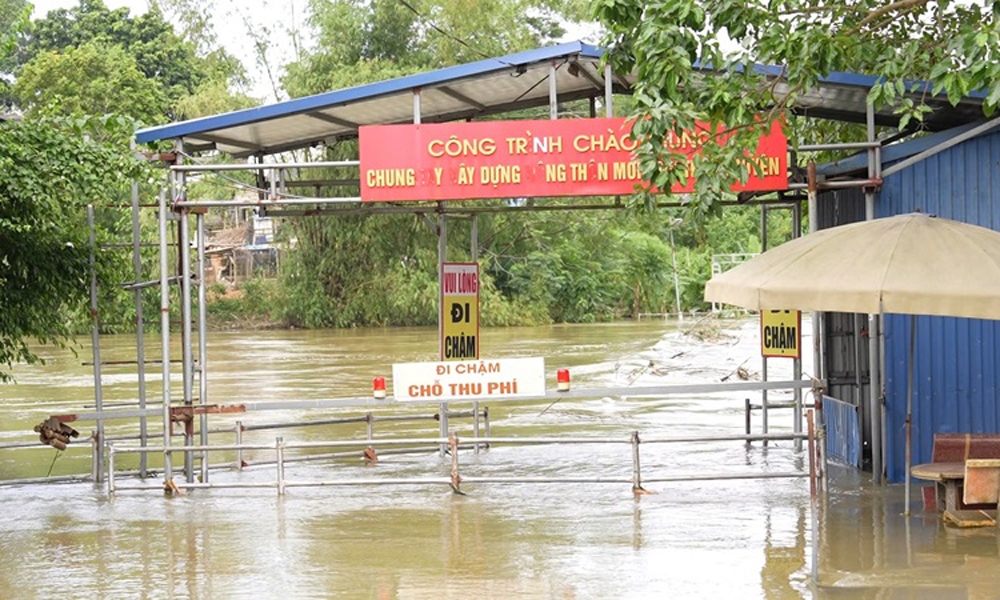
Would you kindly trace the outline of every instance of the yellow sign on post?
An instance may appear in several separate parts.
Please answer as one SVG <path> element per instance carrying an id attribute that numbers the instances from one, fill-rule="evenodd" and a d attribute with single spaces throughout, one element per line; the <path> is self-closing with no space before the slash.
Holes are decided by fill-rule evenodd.
<path id="1" fill-rule="evenodd" d="M 441 360 L 448 361 L 478 360 L 480 356 L 479 345 L 479 265 L 475 263 L 443 263 L 441 273 L 441 311 L 440 320 Z"/>
<path id="2" fill-rule="evenodd" d="M 761 320 L 761 352 L 763 357 L 778 357 L 801 358 L 801 312 L 786 310 L 765 310 L 760 312 Z"/>

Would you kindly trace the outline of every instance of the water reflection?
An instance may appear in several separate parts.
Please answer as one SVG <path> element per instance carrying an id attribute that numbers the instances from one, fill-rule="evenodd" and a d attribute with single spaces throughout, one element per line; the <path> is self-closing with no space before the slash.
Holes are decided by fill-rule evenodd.
<path id="1" fill-rule="evenodd" d="M 838 479 L 838 490 L 832 494 L 818 514 L 820 544 L 818 577 L 815 590 L 817 598 L 927 598 L 962 599 L 997 598 L 1000 593 L 1000 544 L 996 528 L 958 528 L 945 525 L 938 512 L 916 510 L 908 520 L 903 515 L 903 491 L 901 486 L 874 486 L 864 477 L 852 472 L 840 471 L 834 474 Z"/>

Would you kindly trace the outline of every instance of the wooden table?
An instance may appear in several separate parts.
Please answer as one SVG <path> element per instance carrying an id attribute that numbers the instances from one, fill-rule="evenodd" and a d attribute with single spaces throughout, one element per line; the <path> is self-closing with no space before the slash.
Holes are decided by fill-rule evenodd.
<path id="1" fill-rule="evenodd" d="M 936 482 L 936 494 L 938 510 L 954 511 L 958 509 L 958 496 L 959 486 L 963 483 L 965 476 L 965 462 L 937 462 L 916 465 L 910 468 L 911 477 Z M 942 491 L 944 496 L 944 506 L 942 507 L 941 501 Z"/>

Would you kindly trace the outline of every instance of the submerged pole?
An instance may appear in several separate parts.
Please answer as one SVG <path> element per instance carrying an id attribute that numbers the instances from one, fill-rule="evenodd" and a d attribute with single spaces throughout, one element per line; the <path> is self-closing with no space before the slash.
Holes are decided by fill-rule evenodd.
<path id="1" fill-rule="evenodd" d="M 98 413 L 103 413 L 103 400 L 99 330 L 100 326 L 97 298 L 96 249 L 96 230 L 94 210 L 93 205 L 87 205 L 87 213 L 90 251 L 89 256 L 90 278 L 90 306 L 92 321 L 93 368 L 95 391 L 95 406 Z M 94 461 L 93 477 L 95 485 L 103 482 L 104 434 L 104 418 L 100 415 L 97 419 L 97 429 L 95 434 Z"/>
<path id="2" fill-rule="evenodd" d="M 907 374 L 906 401 L 905 432 L 905 501 L 904 516 L 910 516 L 911 483 L 910 470 L 912 462 L 912 410 L 914 357 L 915 353 L 915 316 L 910 314 L 909 353 L 908 352 Z"/>
<path id="3" fill-rule="evenodd" d="M 171 444 L 170 397 L 170 303 L 167 216 L 166 192 L 161 191 L 159 197 L 159 208 L 158 212 L 160 247 L 160 285 L 161 299 L 160 303 L 161 317 L 161 354 L 163 429 L 163 448 L 169 448 Z M 172 456 L 167 449 L 164 453 L 164 485 L 168 486 L 172 478 Z M 171 194 L 176 194 L 171 175 Z"/>
<path id="4" fill-rule="evenodd" d="M 133 245 L 133 267 L 135 274 L 135 281 L 137 285 L 134 290 L 136 334 L 136 355 L 138 367 L 138 401 L 140 410 L 146 410 L 145 352 L 144 339 L 143 288 L 137 286 L 143 280 L 141 253 L 141 236 L 139 208 L 139 190 L 137 181 L 133 181 L 131 185 Z M 141 416 L 139 420 L 140 430 L 140 444 L 144 447 L 148 445 L 147 416 Z M 147 476 L 148 458 L 146 453 L 141 453 L 139 461 L 139 474 L 144 480 Z"/>
<path id="5" fill-rule="evenodd" d="M 196 213 L 197 253 L 198 319 L 198 360 L 199 404 L 203 406 L 208 405 L 207 354 L 207 305 L 205 271 L 205 233 L 204 214 Z M 199 443 L 203 446 L 208 446 L 208 412 L 203 412 L 200 416 L 199 427 L 200 431 Z M 208 482 L 209 473 L 208 464 L 208 453 L 203 451 L 200 460 L 200 473 L 202 482 Z"/>

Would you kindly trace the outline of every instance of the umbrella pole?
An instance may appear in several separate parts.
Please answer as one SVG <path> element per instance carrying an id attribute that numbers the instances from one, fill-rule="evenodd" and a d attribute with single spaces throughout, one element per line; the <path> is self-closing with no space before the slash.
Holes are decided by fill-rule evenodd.
<path id="1" fill-rule="evenodd" d="M 909 354 L 907 372 L 906 407 L 905 430 L 905 501 L 904 516 L 910 516 L 910 470 L 912 459 L 912 407 L 914 358 L 915 350 L 915 316 L 910 314 Z"/>

